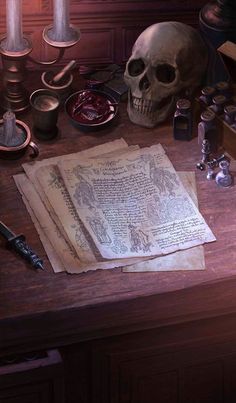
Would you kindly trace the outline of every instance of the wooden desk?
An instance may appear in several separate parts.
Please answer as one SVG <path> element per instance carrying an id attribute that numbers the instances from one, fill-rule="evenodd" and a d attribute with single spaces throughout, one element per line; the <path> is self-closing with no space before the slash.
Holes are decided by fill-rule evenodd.
<path id="1" fill-rule="evenodd" d="M 30 160 L 26 154 L 22 159 L 14 161 L 0 161 L 0 218 L 17 233 L 24 233 L 33 249 L 44 259 L 46 270 L 37 272 L 21 259 L 4 248 L 4 242 L 0 240 L 0 353 L 2 357 L 10 354 L 58 347 L 64 358 L 67 402 L 155 402 L 161 395 L 160 402 L 201 402 L 228 402 L 229 396 L 236 398 L 235 379 L 236 351 L 236 229 L 236 186 L 229 189 L 218 188 L 214 182 L 206 181 L 204 173 L 196 171 L 198 193 L 200 210 L 217 238 L 216 242 L 205 245 L 206 270 L 201 272 L 135 273 L 122 273 L 121 269 L 91 272 L 78 275 L 54 274 L 48 261 L 35 229 L 13 180 L 12 175 L 22 172 L 21 164 Z M 60 135 L 55 141 L 37 143 L 40 149 L 40 159 L 82 150 L 105 142 L 123 137 L 129 145 L 138 144 L 142 147 L 161 142 L 177 170 L 194 170 L 200 155 L 196 138 L 190 142 L 174 141 L 170 125 L 164 125 L 152 130 L 131 124 L 126 113 L 126 105 L 121 103 L 119 120 L 114 127 L 92 134 L 83 134 L 71 126 L 62 110 L 59 117 Z M 31 120 L 29 112 L 23 118 L 31 127 Z"/>

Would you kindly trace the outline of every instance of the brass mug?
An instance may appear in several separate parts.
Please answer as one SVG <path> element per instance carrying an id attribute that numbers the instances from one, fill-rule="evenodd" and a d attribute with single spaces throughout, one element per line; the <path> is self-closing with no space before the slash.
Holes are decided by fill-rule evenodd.
<path id="1" fill-rule="evenodd" d="M 32 108 L 33 130 L 36 137 L 42 140 L 49 140 L 53 138 L 57 135 L 58 130 L 57 125 L 58 116 L 60 101 L 59 97 L 57 93 L 51 90 L 47 89 L 38 89 L 31 94 L 30 99 L 30 103 Z"/>

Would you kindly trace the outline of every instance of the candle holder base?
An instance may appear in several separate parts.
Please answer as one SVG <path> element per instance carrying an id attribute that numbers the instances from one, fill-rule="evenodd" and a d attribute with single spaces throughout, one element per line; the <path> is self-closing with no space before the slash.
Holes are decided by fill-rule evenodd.
<path id="1" fill-rule="evenodd" d="M 23 137 L 22 141 L 19 145 L 15 146 L 7 146 L 0 143 L 0 159 L 5 159 L 14 160 L 19 158 L 23 156 L 28 149 L 29 147 L 31 151 L 31 152 L 30 156 L 33 158 L 37 157 L 39 153 L 39 150 L 36 144 L 32 141 L 31 140 L 31 132 L 28 126 L 23 122 L 19 120 L 16 120 L 16 125 L 23 133 Z M 0 120 L 0 128 L 2 128 L 3 124 L 3 120 Z"/>
<path id="2" fill-rule="evenodd" d="M 68 31 L 67 31 L 65 35 L 68 39 L 69 40 L 63 41 L 56 41 L 54 38 L 53 26 L 51 25 L 48 26 L 44 28 L 43 33 L 43 38 L 45 42 L 54 47 L 61 48 L 67 48 L 75 45 L 80 39 L 80 31 L 78 28 L 71 24 Z"/>
<path id="3" fill-rule="evenodd" d="M 24 36 L 22 42 L 22 49 L 20 50 L 9 50 L 7 44 L 6 36 L 2 36 L 0 40 L 0 53 L 10 57 L 19 56 L 25 56 L 29 54 L 32 50 L 32 44 L 29 38 Z"/>

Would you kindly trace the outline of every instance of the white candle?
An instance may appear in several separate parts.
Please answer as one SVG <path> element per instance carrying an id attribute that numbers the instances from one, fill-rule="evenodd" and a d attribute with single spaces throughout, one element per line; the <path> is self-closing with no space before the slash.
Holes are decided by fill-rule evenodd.
<path id="1" fill-rule="evenodd" d="M 19 51 L 24 49 L 24 45 L 22 27 L 22 0 L 6 0 L 6 49 L 9 51 Z"/>
<path id="2" fill-rule="evenodd" d="M 53 19 L 53 34 L 54 40 L 60 42 L 67 41 L 71 35 L 69 27 L 70 22 L 69 21 L 69 1 L 67 0 L 54 0 Z"/>

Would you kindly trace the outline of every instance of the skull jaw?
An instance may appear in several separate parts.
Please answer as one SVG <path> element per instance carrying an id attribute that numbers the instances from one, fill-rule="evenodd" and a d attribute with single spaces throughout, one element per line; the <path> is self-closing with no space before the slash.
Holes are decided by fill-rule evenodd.
<path id="1" fill-rule="evenodd" d="M 176 99 L 175 96 L 172 96 L 169 103 L 163 106 L 162 108 L 158 109 L 159 108 L 154 109 L 150 112 L 147 112 L 147 109 L 145 108 L 138 110 L 134 107 L 132 100 L 132 96 L 130 92 L 129 93 L 129 97 L 127 110 L 129 118 L 133 123 L 141 126 L 149 128 L 153 128 L 157 126 L 158 124 L 163 122 L 171 113 L 174 109 L 176 103 Z"/>

